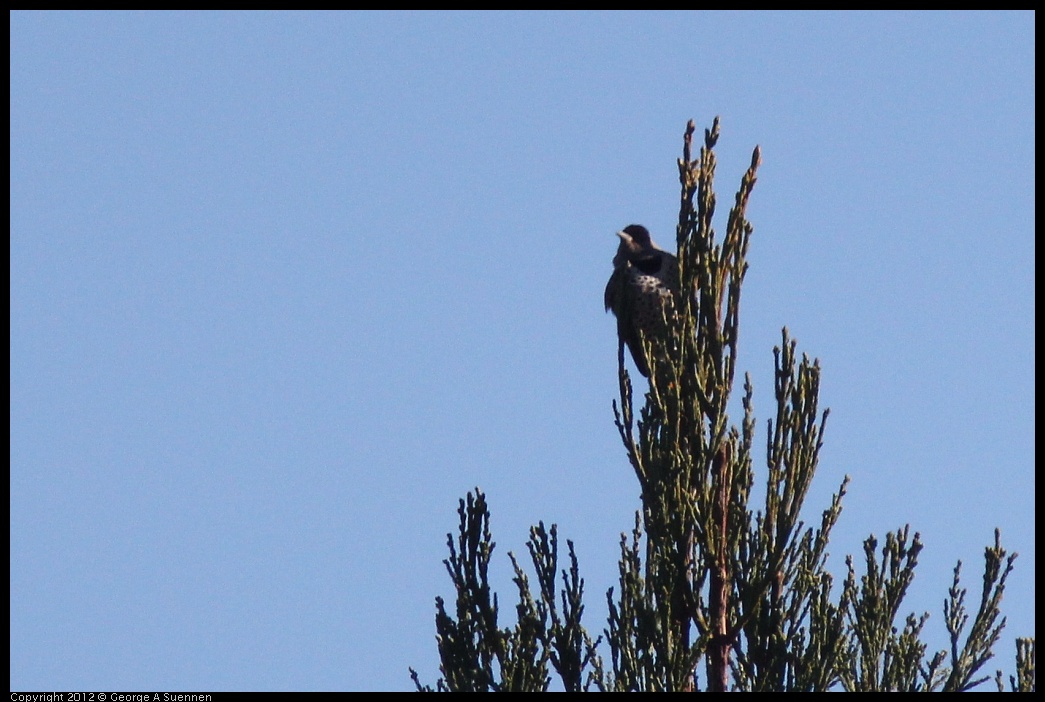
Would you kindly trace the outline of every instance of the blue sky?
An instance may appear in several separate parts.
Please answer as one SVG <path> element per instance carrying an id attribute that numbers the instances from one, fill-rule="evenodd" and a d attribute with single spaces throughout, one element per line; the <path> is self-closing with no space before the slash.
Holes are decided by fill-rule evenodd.
<path id="1" fill-rule="evenodd" d="M 527 528 L 542 519 L 576 543 L 594 632 L 605 626 L 604 592 L 616 583 L 617 542 L 638 506 L 638 488 L 614 428 L 616 327 L 601 305 L 619 228 L 637 221 L 670 246 L 678 207 L 677 159 L 686 119 L 705 127 L 719 114 L 719 227 L 756 143 L 764 158 L 748 214 L 755 228 L 742 307 L 739 369 L 753 375 L 760 446 L 772 407 L 772 350 L 784 325 L 823 368 L 821 404 L 831 408 L 822 460 L 804 514 L 815 522 L 846 473 L 853 478 L 832 543 L 830 567 L 840 575 L 865 538 L 911 524 L 927 544 L 904 611 L 931 612 L 926 635 L 934 649 L 946 646 L 941 608 L 957 559 L 976 602 L 985 548 L 999 526 L 1005 548 L 1021 553 L 1002 604 L 1009 623 L 988 670 L 1012 671 L 1013 637 L 1034 635 L 1034 34 L 1032 13 L 11 13 L 11 688 L 40 690 L 411 690 L 407 666 L 435 682 L 434 597 L 452 595 L 442 563 L 459 498 L 480 485 L 492 505 L 497 583 L 506 617 L 513 611 L 508 550 L 524 555 Z"/>

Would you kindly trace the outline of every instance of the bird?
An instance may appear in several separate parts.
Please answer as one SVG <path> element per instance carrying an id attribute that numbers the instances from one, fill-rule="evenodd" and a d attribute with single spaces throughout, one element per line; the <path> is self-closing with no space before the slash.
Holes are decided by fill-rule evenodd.
<path id="1" fill-rule="evenodd" d="M 677 259 L 674 255 L 658 247 L 652 240 L 649 231 L 642 225 L 632 224 L 617 233 L 620 243 L 613 261 L 613 270 L 605 290 L 605 306 L 607 311 L 612 311 L 617 321 L 619 342 L 627 346 L 638 370 L 645 378 L 650 376 L 649 365 L 642 347 L 641 337 L 665 339 L 669 332 L 664 323 L 673 308 L 673 298 L 679 288 Z"/>

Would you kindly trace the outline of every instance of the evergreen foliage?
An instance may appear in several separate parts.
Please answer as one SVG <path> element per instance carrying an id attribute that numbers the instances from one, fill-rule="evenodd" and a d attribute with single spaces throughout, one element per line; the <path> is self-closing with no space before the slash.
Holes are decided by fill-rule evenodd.
<path id="1" fill-rule="evenodd" d="M 740 298 L 752 228 L 745 214 L 761 157 L 757 146 L 738 190 L 719 244 L 712 224 L 716 203 L 713 185 L 719 124 L 716 117 L 695 160 L 692 156 L 693 121 L 687 125 L 679 168 L 681 199 L 677 238 L 680 291 L 666 313 L 669 337 L 642 339 L 651 379 L 636 420 L 631 379 L 625 367 L 623 343 L 618 348 L 620 402 L 613 402 L 616 427 L 641 489 L 641 507 L 630 535 L 620 538 L 619 584 L 606 594 L 610 617 L 602 635 L 594 638 L 582 624 L 584 585 L 571 541 L 567 541 L 567 564 L 560 564 L 556 527 L 533 526 L 527 546 L 536 579 L 534 584 L 511 553 L 518 593 L 514 626 L 504 626 L 487 574 L 494 547 L 485 495 L 478 489 L 460 502 L 458 536 L 448 535 L 449 557 L 445 563 L 456 593 L 452 615 L 443 599 L 436 597 L 436 628 L 442 675 L 434 689 L 460 691 L 546 691 L 555 676 L 566 691 L 829 691 L 967 691 L 990 678 L 976 676 L 988 660 L 1005 624 L 998 607 L 1016 554 L 1007 556 L 996 533 L 995 546 L 986 548 L 982 595 L 971 622 L 957 568 L 943 609 L 952 649 L 929 655 L 920 635 L 928 615 L 898 617 L 923 545 L 907 526 L 887 535 L 881 551 L 874 535 L 865 540 L 861 575 L 848 557 L 848 576 L 835 596 L 826 556 L 830 533 L 840 515 L 848 477 L 812 527 L 799 517 L 818 462 L 828 412 L 818 410 L 819 361 L 796 357 L 796 345 L 785 328 L 775 353 L 775 415 L 767 421 L 765 503 L 751 504 L 755 455 L 751 381 L 745 378 L 741 426 L 730 425 L 727 407 L 734 385 Z M 1034 691 L 1034 639 L 1019 639 L 1010 690 Z M 418 690 L 429 690 L 415 672 L 410 670 Z M 1000 670 L 995 679 L 999 690 L 1004 688 Z"/>

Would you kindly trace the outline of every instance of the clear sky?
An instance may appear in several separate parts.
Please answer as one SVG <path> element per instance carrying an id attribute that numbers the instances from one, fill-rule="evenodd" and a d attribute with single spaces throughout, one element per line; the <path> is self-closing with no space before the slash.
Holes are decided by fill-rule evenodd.
<path id="1" fill-rule="evenodd" d="M 960 558 L 971 603 L 978 601 L 985 548 L 999 526 L 1005 548 L 1021 553 L 1002 605 L 1009 622 L 987 671 L 1013 671 L 1014 637 L 1034 635 L 1034 19 L 1032 13 L 11 13 L 11 688 L 41 690 L 408 690 L 410 665 L 430 684 L 438 677 L 433 598 L 453 596 L 442 562 L 459 498 L 480 485 L 492 503 L 496 579 L 507 624 L 515 611 L 507 550 L 524 556 L 527 527 L 543 519 L 575 542 L 588 594 L 587 626 L 605 627 L 605 591 L 616 584 L 617 541 L 638 508 L 638 487 L 616 433 L 610 404 L 617 394 L 615 326 L 601 299 L 621 227 L 638 221 L 671 246 L 678 207 L 677 159 L 687 119 L 704 129 L 719 114 L 719 229 L 756 143 L 764 159 L 748 212 L 755 228 L 742 307 L 739 369 L 753 375 L 760 447 L 772 405 L 772 349 L 784 325 L 823 368 L 821 403 L 831 409 L 822 461 L 804 513 L 815 522 L 846 473 L 853 477 L 829 561 L 838 576 L 865 539 L 911 523 L 926 545 L 904 612 L 931 612 L 925 635 L 935 649 L 945 647 L 942 604 Z"/>

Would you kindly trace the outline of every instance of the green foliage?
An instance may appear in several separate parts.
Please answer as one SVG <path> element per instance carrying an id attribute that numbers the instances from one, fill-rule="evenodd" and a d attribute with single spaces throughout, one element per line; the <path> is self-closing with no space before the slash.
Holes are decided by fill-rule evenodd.
<path id="1" fill-rule="evenodd" d="M 551 681 L 549 662 L 567 691 L 581 691 L 602 680 L 601 660 L 596 653 L 597 641 L 593 641 L 581 625 L 583 587 L 572 542 L 568 542 L 570 568 L 562 572 L 562 591 L 555 584 L 558 567 L 558 540 L 555 526 L 546 531 L 543 523 L 531 528 L 528 545 L 539 588 L 535 596 L 526 574 L 510 553 L 520 600 L 516 606 L 516 625 L 512 628 L 499 628 L 497 595 L 491 595 L 487 569 L 495 546 L 489 531 L 489 513 L 483 493 L 478 489 L 459 505 L 460 524 L 456 547 L 452 536 L 447 535 L 450 557 L 444 563 L 457 591 L 456 620 L 447 614 L 443 599 L 436 597 L 436 628 L 444 678 L 439 680 L 436 689 L 459 691 L 546 691 Z M 422 686 L 415 671 L 410 671 L 419 690 L 433 690 Z"/>
<path id="2" fill-rule="evenodd" d="M 897 621 L 923 545 L 907 526 L 888 534 L 879 560 L 875 537 L 865 540 L 862 575 L 848 557 L 848 576 L 835 600 L 826 549 L 848 484 L 847 476 L 814 527 L 799 518 L 817 466 L 828 412 L 818 409 L 819 361 L 796 357 L 796 345 L 785 328 L 775 353 L 775 414 L 767 423 L 764 503 L 752 504 L 755 423 L 751 379 L 745 377 L 741 426 L 731 425 L 726 409 L 734 386 L 740 299 L 752 229 L 745 212 L 761 158 L 757 147 L 741 182 L 720 244 L 713 229 L 715 154 L 719 125 L 716 117 L 695 160 L 691 154 L 694 123 L 688 123 L 678 171 L 682 188 L 677 243 L 680 289 L 664 320 L 670 336 L 642 340 L 651 380 L 637 419 L 622 343 L 618 347 L 620 401 L 612 403 L 616 427 L 642 493 L 632 532 L 620 539 L 619 584 L 607 592 L 609 619 L 602 636 L 593 638 L 582 624 L 584 589 L 572 543 L 568 542 L 569 566 L 559 571 L 557 528 L 532 527 L 528 546 L 536 587 L 511 553 L 518 596 L 514 627 L 504 627 L 486 575 L 494 548 L 485 496 L 478 489 L 459 504 L 459 536 L 448 535 L 449 557 L 445 563 L 457 594 L 453 617 L 436 597 L 436 626 L 442 676 L 434 689 L 458 691 L 545 691 L 555 675 L 566 691 L 828 691 L 955 691 L 971 689 L 989 678 L 975 676 L 990 658 L 1004 624 L 998 606 L 1016 554 L 1006 557 L 996 533 L 995 546 L 987 549 L 981 601 L 970 626 L 958 566 L 944 611 L 952 651 L 929 655 L 920 635 L 928 614 Z M 1009 680 L 1011 690 L 1034 690 L 1034 639 L 1017 641 L 1017 674 Z M 432 690 L 411 671 L 418 690 Z M 604 642 L 608 663 L 598 652 Z"/>

